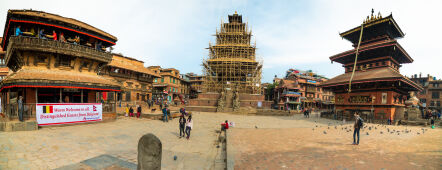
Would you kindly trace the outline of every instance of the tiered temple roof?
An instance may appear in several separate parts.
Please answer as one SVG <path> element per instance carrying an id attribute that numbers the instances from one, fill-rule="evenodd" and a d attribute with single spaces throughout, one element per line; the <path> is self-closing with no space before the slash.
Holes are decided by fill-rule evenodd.
<path id="1" fill-rule="evenodd" d="M 354 74 L 352 81 L 353 84 L 382 81 L 399 81 L 406 85 L 400 87 L 409 91 L 423 90 L 420 86 L 399 73 L 400 64 L 408 63 L 412 63 L 413 59 L 409 55 L 396 40 L 398 38 L 402 38 L 404 34 L 394 19 L 392 15 L 383 18 L 380 13 L 377 16 L 372 14 L 362 23 L 363 29 L 357 64 L 357 68 Z M 350 80 L 356 55 L 356 49 L 361 33 L 361 26 L 359 26 L 340 34 L 341 37 L 353 43 L 353 49 L 330 57 L 330 60 L 343 64 L 344 67 L 348 67 L 346 73 L 338 76 L 327 81 L 322 84 L 325 87 L 339 86 L 348 84 Z M 379 64 L 379 62 L 383 63 L 385 64 Z M 383 62 L 388 61 L 389 63 Z"/>

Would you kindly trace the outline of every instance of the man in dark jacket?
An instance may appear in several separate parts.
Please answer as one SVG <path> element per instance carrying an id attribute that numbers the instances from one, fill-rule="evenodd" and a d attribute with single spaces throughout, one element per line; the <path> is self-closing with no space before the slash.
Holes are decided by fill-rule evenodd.
<path id="1" fill-rule="evenodd" d="M 179 124 L 180 134 L 180 138 L 183 137 L 185 137 L 185 131 L 186 117 L 185 119 L 184 115 L 181 115 L 179 119 Z"/>
<path id="2" fill-rule="evenodd" d="M 353 138 L 354 140 L 353 144 L 356 145 L 360 144 L 359 143 L 360 136 L 359 134 L 362 122 L 362 119 L 360 117 L 358 112 L 357 111 L 354 115 L 355 119 L 354 130 Z M 356 133 L 357 135 L 357 142 L 356 139 Z"/>
<path id="3" fill-rule="evenodd" d="M 142 109 L 140 104 L 137 108 L 137 118 L 140 118 Z"/>

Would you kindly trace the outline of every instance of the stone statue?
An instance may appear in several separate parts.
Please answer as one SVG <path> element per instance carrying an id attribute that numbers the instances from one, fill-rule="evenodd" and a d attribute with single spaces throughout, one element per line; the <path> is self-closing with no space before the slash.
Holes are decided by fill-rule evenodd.
<path id="1" fill-rule="evenodd" d="M 419 100 L 415 95 L 414 91 L 411 91 L 410 94 L 410 98 L 406 101 L 405 102 L 406 107 L 407 105 L 406 112 L 406 113 L 408 120 L 413 121 L 420 120 L 420 117 L 421 113 L 419 109 L 417 107 Z"/>
<path id="2" fill-rule="evenodd" d="M 224 111 L 225 103 L 225 95 L 224 91 L 222 91 L 219 100 L 218 98 L 218 102 L 217 111 L 220 112 Z"/>
<path id="3" fill-rule="evenodd" d="M 405 105 L 409 107 L 416 107 L 418 105 L 419 101 L 419 99 L 415 96 L 415 92 L 413 91 L 411 91 L 410 93 L 410 97 L 406 102 L 405 100 Z"/>
<path id="4" fill-rule="evenodd" d="M 138 144 L 138 165 L 137 170 L 160 170 L 161 168 L 162 148 L 162 144 L 160 140 L 154 135 L 150 133 L 141 137 Z"/>
<path id="5" fill-rule="evenodd" d="M 233 110 L 235 111 L 239 110 L 240 107 L 239 94 L 237 90 L 234 95 L 233 106 Z"/>

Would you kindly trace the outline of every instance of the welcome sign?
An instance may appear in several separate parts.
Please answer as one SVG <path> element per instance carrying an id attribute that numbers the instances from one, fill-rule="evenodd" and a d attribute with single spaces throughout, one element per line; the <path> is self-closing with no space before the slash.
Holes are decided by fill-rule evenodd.
<path id="1" fill-rule="evenodd" d="M 102 103 L 40 103 L 36 105 L 36 119 L 39 126 L 54 125 L 65 124 L 78 123 L 98 121 L 102 120 Z"/>

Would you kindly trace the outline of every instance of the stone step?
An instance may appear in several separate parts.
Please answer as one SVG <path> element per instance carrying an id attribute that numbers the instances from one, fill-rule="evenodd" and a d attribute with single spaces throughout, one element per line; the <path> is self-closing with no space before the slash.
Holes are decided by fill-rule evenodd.
<path id="1" fill-rule="evenodd" d="M 13 131 L 29 131 L 38 130 L 38 126 L 36 121 L 34 120 L 29 120 L 22 122 L 21 122 L 17 120 L 12 120 L 14 121 L 10 121 L 0 122 L 0 131 L 4 131 L 8 132 Z"/>

